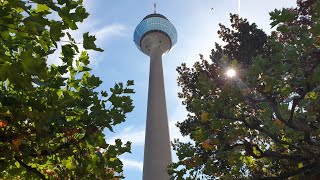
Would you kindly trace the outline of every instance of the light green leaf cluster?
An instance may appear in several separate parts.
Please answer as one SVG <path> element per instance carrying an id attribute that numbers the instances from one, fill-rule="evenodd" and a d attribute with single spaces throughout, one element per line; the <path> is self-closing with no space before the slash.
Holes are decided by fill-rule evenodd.
<path id="1" fill-rule="evenodd" d="M 132 101 L 128 93 L 133 93 L 132 86 L 134 81 L 128 81 L 126 86 L 120 83 L 111 88 L 109 95 L 106 91 L 98 92 L 96 90 L 102 82 L 98 77 L 90 74 L 88 50 L 103 51 L 94 44 L 95 37 L 85 32 L 83 46 L 86 51 L 80 52 L 77 44 L 68 32 L 79 29 L 77 24 L 82 22 L 89 15 L 84 8 L 82 0 L 1 0 L 0 5 L 0 179 L 105 179 L 122 178 L 122 162 L 118 159 L 119 155 L 130 151 L 130 142 L 124 144 L 118 139 L 114 145 L 105 143 L 103 131 L 107 128 L 112 131 L 113 126 L 125 121 L 126 114 L 133 110 Z M 47 65 L 48 59 L 58 48 L 62 50 L 61 55 L 62 65 Z M 60 18 L 50 19 L 48 15 L 54 13 Z M 69 41 L 60 42 L 63 37 L 68 37 Z"/>

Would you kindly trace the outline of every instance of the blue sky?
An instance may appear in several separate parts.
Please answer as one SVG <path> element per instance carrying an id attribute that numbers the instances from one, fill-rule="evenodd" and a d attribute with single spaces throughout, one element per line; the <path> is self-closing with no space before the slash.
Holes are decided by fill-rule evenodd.
<path id="1" fill-rule="evenodd" d="M 113 143 L 115 138 L 120 138 L 126 141 L 132 141 L 132 153 L 123 155 L 121 158 L 124 163 L 124 174 L 127 180 L 135 180 L 142 179 L 142 174 L 144 139 L 144 133 L 146 117 L 147 92 L 148 86 L 149 62 L 148 57 L 139 51 L 136 47 L 133 41 L 133 33 L 135 28 L 142 19 L 147 15 L 153 12 L 153 0 L 84 0 L 85 6 L 90 14 L 89 18 L 79 25 L 80 30 L 72 34 L 81 41 L 82 33 L 88 31 L 92 34 L 96 35 L 98 45 L 105 50 L 103 53 L 90 52 L 91 66 L 93 69 L 92 73 L 99 76 L 103 81 L 101 88 L 107 90 L 114 85 L 115 82 L 125 82 L 128 80 L 134 80 L 135 84 L 134 88 L 136 93 L 132 97 L 134 101 L 135 108 L 133 112 L 128 114 L 126 122 L 115 127 L 115 133 L 107 133 L 107 142 Z M 207 58 L 213 47 L 215 42 L 222 42 L 218 38 L 217 32 L 219 23 L 229 25 L 229 13 L 238 13 L 238 0 L 158 0 L 157 12 L 166 16 L 175 26 L 178 32 L 178 43 L 170 53 L 165 55 L 163 60 L 169 124 L 170 127 L 171 139 L 178 138 L 187 141 L 187 137 L 181 137 L 179 131 L 175 126 L 175 122 L 184 120 L 187 113 L 181 103 L 177 96 L 179 89 L 176 79 L 178 75 L 175 69 L 184 62 L 191 66 L 195 61 L 199 60 L 199 54 L 203 54 Z M 268 12 L 276 8 L 289 7 L 295 6 L 295 0 L 241 0 L 241 16 L 248 19 L 250 22 L 254 22 L 268 33 L 270 33 L 269 18 Z M 54 58 L 50 58 L 53 63 L 59 63 Z M 173 152 L 173 160 L 176 160 L 175 153 Z"/>

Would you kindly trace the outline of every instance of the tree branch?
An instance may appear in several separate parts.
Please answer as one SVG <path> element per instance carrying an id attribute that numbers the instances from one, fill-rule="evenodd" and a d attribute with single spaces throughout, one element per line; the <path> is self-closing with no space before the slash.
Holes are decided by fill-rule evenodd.
<path id="1" fill-rule="evenodd" d="M 276 135 L 270 132 L 266 129 L 265 129 L 258 124 L 253 124 L 246 121 L 244 117 L 240 118 L 232 117 L 227 116 L 220 113 L 216 113 L 216 117 L 219 118 L 229 119 L 230 120 L 243 122 L 248 128 L 251 128 L 259 131 L 265 134 L 269 137 L 276 142 L 280 144 L 283 144 L 288 145 L 288 146 L 298 150 L 301 150 L 301 148 L 295 145 L 285 141 L 280 140 Z"/>
<path id="2" fill-rule="evenodd" d="M 254 103 L 256 103 L 267 102 L 267 98 L 263 97 L 263 98 L 256 99 L 249 96 L 245 96 L 245 98 L 246 98 L 250 101 Z"/>
<path id="3" fill-rule="evenodd" d="M 247 142 L 243 145 L 245 145 L 246 154 L 253 157 L 257 159 L 266 158 L 264 157 L 275 159 L 285 159 L 297 162 L 306 161 L 310 160 L 311 159 L 305 158 L 300 156 L 300 157 L 296 155 L 284 154 L 269 150 L 263 151 L 260 148 L 257 144 L 252 144 L 249 142 Z M 254 147 L 258 152 L 259 150 L 260 155 L 255 154 L 254 151 Z"/>
<path id="4" fill-rule="evenodd" d="M 313 163 L 311 164 L 310 164 L 301 168 L 296 170 L 296 171 L 289 172 L 280 174 L 279 176 L 265 177 L 261 177 L 255 179 L 269 180 L 267 179 L 284 179 L 297 175 L 305 173 L 309 171 L 309 172 L 317 168 L 319 168 L 319 164 L 317 163 Z"/>
<path id="5" fill-rule="evenodd" d="M 277 105 L 273 100 L 269 99 L 268 102 L 269 104 L 276 116 L 281 122 L 290 127 L 290 126 L 287 121 L 283 118 L 277 106 Z"/>
<path id="6" fill-rule="evenodd" d="M 304 132 L 310 132 L 311 130 L 311 128 L 306 126 L 305 125 L 301 123 L 297 124 L 292 120 L 290 122 L 284 119 L 281 114 L 276 104 L 271 100 L 268 101 L 273 111 L 278 119 L 287 126 L 293 129 Z"/>
<path id="7" fill-rule="evenodd" d="M 27 171 L 35 174 L 41 178 L 41 179 L 46 180 L 47 180 L 45 176 L 35 168 L 33 168 L 24 163 L 18 156 L 14 156 L 15 160 L 24 167 Z"/>
<path id="8" fill-rule="evenodd" d="M 251 144 L 251 143 L 247 141 L 243 143 L 237 143 L 232 145 L 226 146 L 224 150 L 231 150 L 237 147 L 245 146 L 245 151 L 248 156 L 251 156 L 257 159 L 265 158 L 266 157 L 276 159 L 284 159 L 291 160 L 297 162 L 306 161 L 310 160 L 310 159 L 294 155 L 284 154 L 273 151 L 268 150 L 266 151 L 261 150 L 259 146 L 256 144 Z M 259 150 L 260 155 L 255 154 L 254 151 L 254 147 L 258 152 Z"/>
<path id="9" fill-rule="evenodd" d="M 298 100 L 294 98 L 293 97 L 293 101 L 290 113 L 290 118 L 289 116 L 288 123 L 291 124 L 292 123 L 295 110 L 295 109 L 298 104 Z"/>

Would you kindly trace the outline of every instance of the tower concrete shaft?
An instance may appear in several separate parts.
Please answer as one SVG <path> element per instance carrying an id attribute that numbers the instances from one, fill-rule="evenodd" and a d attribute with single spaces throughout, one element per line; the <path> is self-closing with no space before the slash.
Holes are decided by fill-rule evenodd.
<path id="1" fill-rule="evenodd" d="M 167 114 L 165 94 L 164 81 L 162 63 L 162 56 L 166 53 L 170 51 L 177 41 L 177 32 L 173 24 L 163 15 L 154 13 L 146 16 L 137 26 L 134 33 L 134 41 L 139 50 L 150 57 L 150 68 L 149 81 L 148 102 L 146 127 L 145 140 L 144 158 L 143 173 L 143 180 L 168 180 L 170 177 L 167 172 L 168 166 L 172 163 L 169 131 Z"/>
<path id="2" fill-rule="evenodd" d="M 151 49 L 150 56 L 150 67 L 149 82 L 148 99 L 147 118 L 146 125 L 145 144 L 144 155 L 143 176 L 143 180 L 166 180 L 171 179 L 167 173 L 167 168 L 172 162 L 170 143 L 169 130 L 167 114 L 165 94 L 163 71 L 162 64 L 162 60 L 163 52 L 159 47 L 155 47 Z"/>

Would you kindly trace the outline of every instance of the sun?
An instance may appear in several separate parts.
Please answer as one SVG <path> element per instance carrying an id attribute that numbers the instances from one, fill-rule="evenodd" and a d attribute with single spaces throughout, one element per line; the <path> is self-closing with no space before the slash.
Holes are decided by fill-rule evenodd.
<path id="1" fill-rule="evenodd" d="M 233 69 L 231 68 L 227 70 L 226 74 L 228 77 L 232 77 L 236 76 L 236 71 Z"/>

